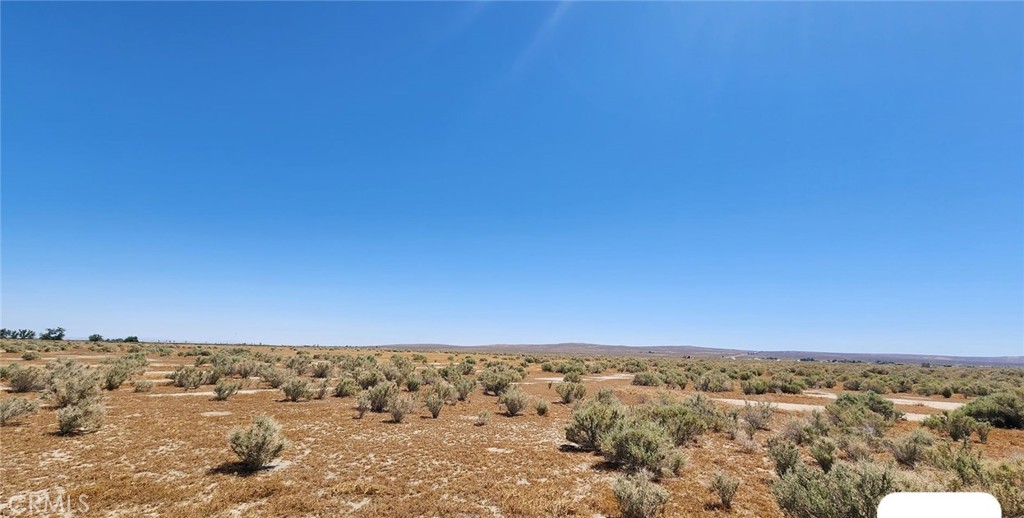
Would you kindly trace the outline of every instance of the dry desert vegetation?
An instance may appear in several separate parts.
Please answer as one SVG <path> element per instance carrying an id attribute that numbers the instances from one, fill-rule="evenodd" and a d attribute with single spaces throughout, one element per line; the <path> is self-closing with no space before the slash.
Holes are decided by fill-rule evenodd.
<path id="1" fill-rule="evenodd" d="M 0 410 L 0 515 L 17 515 L 35 495 L 60 496 L 72 507 L 85 501 L 91 514 L 114 516 L 457 516 L 474 517 L 597 516 L 741 516 L 848 517 L 873 516 L 878 500 L 893 490 L 988 491 L 999 499 L 1005 516 L 1024 516 L 1024 369 L 650 356 L 587 356 L 482 352 L 471 349 L 421 350 L 88 342 L 26 339 L 2 340 Z"/>

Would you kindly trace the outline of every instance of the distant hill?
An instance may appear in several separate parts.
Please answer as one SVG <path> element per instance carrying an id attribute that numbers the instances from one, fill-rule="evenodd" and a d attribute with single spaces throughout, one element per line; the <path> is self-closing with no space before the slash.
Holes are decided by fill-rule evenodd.
<path id="1" fill-rule="evenodd" d="M 988 366 L 1024 367 L 1024 356 L 979 357 L 890 353 L 846 353 L 803 351 L 759 351 L 732 349 L 723 349 L 685 345 L 675 346 L 635 346 L 580 343 L 559 343 L 555 344 L 496 344 L 469 346 L 460 346 L 444 344 L 396 344 L 375 346 L 382 348 L 467 352 L 542 354 L 568 355 L 678 357 L 713 358 L 776 359 L 795 360 L 812 358 L 817 361 L 858 361 L 868 363 L 882 362 L 905 363 L 922 363 Z"/>

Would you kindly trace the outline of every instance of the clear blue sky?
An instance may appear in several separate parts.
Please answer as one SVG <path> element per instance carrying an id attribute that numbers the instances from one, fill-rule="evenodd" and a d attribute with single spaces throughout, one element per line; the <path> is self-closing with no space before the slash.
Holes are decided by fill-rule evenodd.
<path id="1" fill-rule="evenodd" d="M 328 344 L 549 342 L 566 341 L 752 348 L 1007 355 L 1024 351 L 1024 3 L 721 4 L 221 3 L 2 3 L 2 314 L 4 327 L 66 327 L 70 335 Z"/>

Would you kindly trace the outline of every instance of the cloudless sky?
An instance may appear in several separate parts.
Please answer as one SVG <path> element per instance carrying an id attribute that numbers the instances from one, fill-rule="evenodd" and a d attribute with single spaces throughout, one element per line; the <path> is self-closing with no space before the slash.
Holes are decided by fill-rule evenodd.
<path id="1" fill-rule="evenodd" d="M 1024 4 L 1018 3 L 161 3 L 3 3 L 0 9 L 2 142 L 2 324 L 14 328 L 66 327 L 70 337 L 104 336 L 276 343 L 365 344 L 428 342 L 463 344 L 581 341 L 621 344 L 985 355 L 1024 355 Z"/>

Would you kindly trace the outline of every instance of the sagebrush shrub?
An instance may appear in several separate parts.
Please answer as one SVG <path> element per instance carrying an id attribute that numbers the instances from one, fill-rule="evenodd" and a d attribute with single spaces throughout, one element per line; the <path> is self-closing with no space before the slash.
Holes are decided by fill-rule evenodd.
<path id="1" fill-rule="evenodd" d="M 285 383 L 281 387 L 286 399 L 292 402 L 296 402 L 302 399 L 309 399 L 312 395 L 312 391 L 309 383 L 307 380 L 300 378 L 293 378 Z"/>
<path id="2" fill-rule="evenodd" d="M 826 410 L 833 424 L 847 430 L 857 430 L 865 432 L 871 435 L 880 436 L 893 422 L 902 418 L 903 413 L 895 409 L 893 403 L 874 392 L 858 393 L 859 394 L 847 393 L 841 394 L 826 406 Z"/>
<path id="3" fill-rule="evenodd" d="M 114 364 L 105 370 L 103 376 L 103 387 L 108 390 L 117 390 L 126 381 L 127 381 L 133 372 L 133 370 L 130 366 L 123 364 Z"/>
<path id="4" fill-rule="evenodd" d="M 186 390 L 197 388 L 206 380 L 206 375 L 203 371 L 192 366 L 184 366 L 176 369 L 172 376 L 173 384 Z"/>
<path id="5" fill-rule="evenodd" d="M 321 379 L 320 383 L 317 383 L 316 387 L 312 389 L 312 398 L 318 400 L 323 399 L 326 395 L 329 389 L 328 379 Z"/>
<path id="6" fill-rule="evenodd" d="M 365 390 L 388 381 L 382 373 L 376 370 L 364 370 L 357 373 L 355 379 L 361 388 Z"/>
<path id="7" fill-rule="evenodd" d="M 371 409 L 372 405 L 369 396 L 366 392 L 363 392 L 358 395 L 356 409 L 358 418 L 362 419 L 367 411 Z"/>
<path id="8" fill-rule="evenodd" d="M 432 386 L 431 393 L 437 396 L 443 402 L 450 402 L 453 404 L 457 398 L 456 391 L 452 384 L 442 379 L 438 379 Z"/>
<path id="9" fill-rule="evenodd" d="M 978 422 L 971 417 L 962 412 L 955 412 L 950 415 L 946 425 L 946 430 L 952 440 L 957 441 L 968 441 Z"/>
<path id="10" fill-rule="evenodd" d="M 812 444 L 809 452 L 812 458 L 814 459 L 824 472 L 829 472 L 836 459 L 836 452 L 837 446 L 833 439 L 826 437 L 821 437 Z"/>
<path id="11" fill-rule="evenodd" d="M 753 429 L 762 430 L 770 430 L 769 423 L 775 411 L 775 406 L 769 402 L 759 401 L 753 404 L 752 405 L 749 401 L 745 402 L 741 413 L 743 418 Z"/>
<path id="12" fill-rule="evenodd" d="M 427 395 L 424 401 L 426 406 L 432 417 L 436 419 L 444 405 L 445 401 L 441 396 L 436 393 L 432 392 Z"/>
<path id="13" fill-rule="evenodd" d="M 22 360 L 30 361 L 37 360 L 41 358 L 41 354 L 36 351 L 26 351 L 22 356 Z"/>
<path id="14" fill-rule="evenodd" d="M 6 375 L 10 386 L 10 390 L 15 393 L 36 392 L 46 388 L 46 373 L 43 369 L 34 366 L 22 367 L 15 365 L 8 368 Z"/>
<path id="15" fill-rule="evenodd" d="M 732 507 L 732 502 L 740 484 L 740 480 L 721 471 L 717 471 L 712 479 L 711 488 L 718 496 L 724 508 L 729 509 Z"/>
<path id="16" fill-rule="evenodd" d="M 848 461 L 855 462 L 871 459 L 871 450 L 868 444 L 860 437 L 848 435 L 839 436 L 838 443 L 839 448 L 843 453 Z"/>
<path id="17" fill-rule="evenodd" d="M 477 418 L 475 422 L 475 426 L 483 426 L 489 423 L 490 418 L 490 414 L 487 410 L 482 410 L 477 414 Z"/>
<path id="18" fill-rule="evenodd" d="M 768 452 L 770 457 L 774 464 L 776 472 L 780 477 L 783 476 L 799 464 L 799 450 L 796 445 L 783 438 L 777 436 L 768 440 Z"/>
<path id="19" fill-rule="evenodd" d="M 334 392 L 334 397 L 349 397 L 359 393 L 360 388 L 357 382 L 351 378 L 345 377 L 340 379 L 335 387 Z"/>
<path id="20" fill-rule="evenodd" d="M 60 360 L 48 366 L 50 373 L 46 388 L 43 396 L 61 408 L 97 398 L 100 394 L 100 378 L 97 370 L 88 368 L 70 360 Z"/>
<path id="21" fill-rule="evenodd" d="M 406 394 L 401 394 L 392 398 L 387 407 L 394 423 L 401 423 L 406 415 L 415 411 L 416 403 L 415 399 L 411 396 Z"/>
<path id="22" fill-rule="evenodd" d="M 664 382 L 662 376 L 655 372 L 649 371 L 645 371 L 636 374 L 631 383 L 632 385 L 641 386 L 647 386 L 656 387 L 661 386 Z"/>
<path id="23" fill-rule="evenodd" d="M 673 440 L 675 445 L 684 445 L 696 441 L 698 436 L 702 435 L 707 430 L 708 426 L 703 417 L 688 404 L 669 399 L 663 399 L 647 405 L 638 410 L 640 414 L 647 417 L 662 426 Z"/>
<path id="24" fill-rule="evenodd" d="M 235 394 L 236 394 L 239 388 L 239 384 L 222 380 L 213 388 L 214 395 L 214 399 L 220 401 L 226 400 Z"/>
<path id="25" fill-rule="evenodd" d="M 839 462 L 828 473 L 799 468 L 790 471 L 772 485 L 771 491 L 786 516 L 801 517 L 841 517 L 876 518 L 878 503 L 888 494 L 908 489 L 907 485 L 898 479 L 895 472 L 888 466 L 880 466 L 867 462 L 860 463 L 854 466 Z"/>
<path id="26" fill-rule="evenodd" d="M 663 507 L 668 499 L 668 492 L 651 480 L 650 474 L 643 472 L 618 477 L 613 487 L 613 492 L 616 498 L 620 512 L 624 518 L 653 518 L 659 516 Z"/>
<path id="27" fill-rule="evenodd" d="M 405 383 L 406 387 L 409 392 L 417 392 L 420 388 L 423 383 L 423 379 L 419 376 L 415 375 L 411 375 L 405 379 Z"/>
<path id="28" fill-rule="evenodd" d="M 566 404 L 570 404 L 579 399 L 582 399 L 586 393 L 586 388 L 582 383 L 566 382 L 557 385 L 555 389 L 561 398 L 562 402 Z"/>
<path id="29" fill-rule="evenodd" d="M 891 449 L 895 459 L 899 463 L 910 468 L 914 468 L 916 464 L 925 458 L 929 449 L 935 440 L 928 432 L 918 429 L 903 437 L 892 444 Z"/>
<path id="30" fill-rule="evenodd" d="M 243 466 L 248 470 L 253 471 L 261 469 L 273 462 L 287 446 L 287 442 L 281 433 L 280 425 L 270 417 L 264 415 L 255 417 L 251 426 L 245 429 L 237 428 L 229 435 L 229 442 L 232 450 L 239 458 Z"/>
<path id="31" fill-rule="evenodd" d="M 292 378 L 292 374 L 288 370 L 270 366 L 268 366 L 261 371 L 260 376 L 271 388 L 281 388 L 286 382 Z"/>
<path id="32" fill-rule="evenodd" d="M 634 471 L 645 469 L 657 474 L 666 466 L 666 461 L 672 449 L 673 443 L 664 428 L 646 420 L 631 419 L 617 427 L 603 437 L 599 446 L 601 452 L 609 462 L 620 464 L 627 470 Z"/>
<path id="33" fill-rule="evenodd" d="M 520 413 L 525 409 L 529 402 L 529 397 L 517 386 L 513 386 L 504 390 L 499 397 L 499 403 L 505 406 L 508 415 L 514 417 Z"/>
<path id="34" fill-rule="evenodd" d="M 397 384 L 392 381 L 378 384 L 365 391 L 370 403 L 370 410 L 377 413 L 385 412 L 391 400 L 398 395 L 399 390 Z"/>
<path id="35" fill-rule="evenodd" d="M 733 432 L 734 437 L 733 438 L 735 442 L 739 445 L 741 451 L 745 453 L 753 453 L 760 450 L 760 446 L 750 433 L 746 430 L 742 428 L 736 428 Z"/>
<path id="36" fill-rule="evenodd" d="M 330 378 L 333 373 L 334 367 L 329 361 L 318 361 L 313 363 L 311 369 L 313 378 L 323 379 L 326 378 Z"/>
<path id="37" fill-rule="evenodd" d="M 733 382 L 726 374 L 719 372 L 709 372 L 700 376 L 695 383 L 695 389 L 704 392 L 726 392 L 732 390 Z"/>
<path id="38" fill-rule="evenodd" d="M 57 411 L 58 429 L 60 434 L 67 435 L 92 432 L 97 430 L 101 427 L 105 410 L 101 403 L 95 399 L 85 399 L 64 407 Z"/>
<path id="39" fill-rule="evenodd" d="M 603 402 L 598 398 L 578 404 L 573 410 L 571 419 L 565 430 L 567 440 L 578 445 L 582 448 L 592 450 L 597 449 L 604 435 L 619 425 L 627 414 L 626 409 L 616 400 L 609 402 Z"/>
<path id="40" fill-rule="evenodd" d="M 960 408 L 956 412 L 982 422 L 986 422 L 997 428 L 1024 429 L 1024 392 L 1018 391 L 1012 392 L 1006 391 L 979 397 Z"/>
<path id="41" fill-rule="evenodd" d="M 781 435 L 795 444 L 802 445 L 810 442 L 814 436 L 813 428 L 806 419 L 800 418 L 792 418 L 787 420 L 782 429 Z"/>
<path id="42" fill-rule="evenodd" d="M 582 383 L 582 376 L 580 372 L 576 371 L 568 371 L 563 377 L 563 382 L 568 383 Z"/>
<path id="43" fill-rule="evenodd" d="M 475 380 L 463 378 L 455 381 L 453 385 L 456 391 L 457 395 L 459 401 L 466 401 L 475 388 L 476 384 Z"/>
<path id="44" fill-rule="evenodd" d="M 39 404 L 37 400 L 20 397 L 11 398 L 0 400 L 0 427 L 14 422 L 19 418 L 33 413 L 38 410 Z"/>
<path id="45" fill-rule="evenodd" d="M 543 399 L 538 399 L 535 403 L 535 409 L 538 416 L 544 416 L 548 413 L 549 405 L 547 401 Z"/>
<path id="46" fill-rule="evenodd" d="M 133 382 L 133 390 L 138 393 L 147 392 L 151 391 L 154 385 L 153 381 L 145 379 L 141 379 Z"/>
<path id="47" fill-rule="evenodd" d="M 477 378 L 484 390 L 485 394 L 499 395 L 513 385 L 513 383 L 521 379 L 521 375 L 516 371 L 502 364 L 487 368 L 478 374 Z"/>

